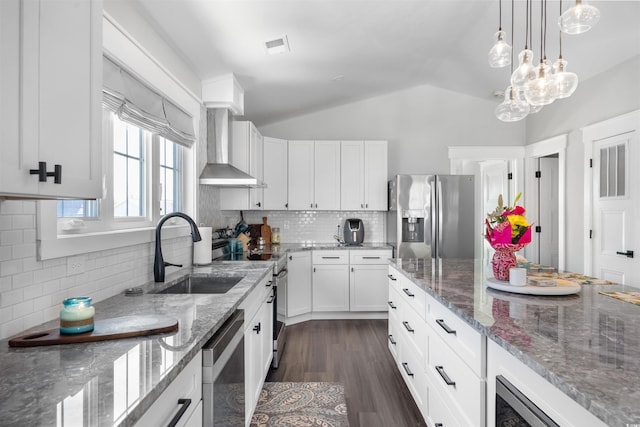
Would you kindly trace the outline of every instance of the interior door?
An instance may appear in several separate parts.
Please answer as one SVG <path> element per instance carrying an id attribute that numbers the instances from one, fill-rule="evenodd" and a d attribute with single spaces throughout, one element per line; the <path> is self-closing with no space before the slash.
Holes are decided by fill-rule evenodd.
<path id="1" fill-rule="evenodd" d="M 559 227 L 559 207 L 558 176 L 559 172 L 558 157 L 557 156 L 547 156 L 538 158 L 538 168 L 539 174 L 538 183 L 537 206 L 538 208 L 536 225 L 540 226 L 540 232 L 535 232 L 533 240 L 537 240 L 537 259 L 529 259 L 529 261 L 548 266 L 558 267 L 559 263 L 559 249 L 558 245 Z M 530 222 L 534 217 L 530 216 Z"/>
<path id="2" fill-rule="evenodd" d="M 600 278 L 624 284 L 640 285 L 640 263 L 637 252 L 640 248 L 640 228 L 635 223 L 640 213 L 638 206 L 640 202 L 640 174 L 637 169 L 640 162 L 640 150 L 638 150 L 638 131 L 634 130 L 629 132 L 604 138 L 593 142 L 593 254 L 593 274 Z"/>
<path id="3" fill-rule="evenodd" d="M 481 208 L 485 219 L 487 214 L 494 211 L 498 203 L 499 194 L 503 196 L 503 205 L 510 205 L 511 200 L 510 193 L 510 187 L 508 178 L 509 174 L 509 160 L 493 160 L 491 161 L 485 161 L 480 163 L 482 194 L 482 199 Z M 486 240 L 483 240 L 483 261 L 486 262 L 491 259 L 494 251 Z M 483 228 L 483 236 L 484 234 L 484 226 Z"/>

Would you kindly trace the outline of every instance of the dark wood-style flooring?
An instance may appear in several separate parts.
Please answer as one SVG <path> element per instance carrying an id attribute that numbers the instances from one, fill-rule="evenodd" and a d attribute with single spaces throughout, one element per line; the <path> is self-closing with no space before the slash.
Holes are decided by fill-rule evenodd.
<path id="1" fill-rule="evenodd" d="M 387 320 L 315 320 L 287 326 L 287 338 L 285 350 L 278 369 L 271 369 L 266 380 L 270 382 L 290 381 L 295 382 L 336 382 L 344 385 L 350 427 L 383 427 L 426 426 L 404 382 L 387 347 Z"/>

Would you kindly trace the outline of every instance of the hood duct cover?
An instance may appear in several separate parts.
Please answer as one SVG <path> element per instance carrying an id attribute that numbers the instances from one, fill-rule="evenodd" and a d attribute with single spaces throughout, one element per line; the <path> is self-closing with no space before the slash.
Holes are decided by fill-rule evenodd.
<path id="1" fill-rule="evenodd" d="M 207 110 L 207 163 L 200 176 L 199 184 L 223 187 L 235 187 L 244 188 L 261 187 L 262 183 L 257 178 L 253 177 L 239 169 L 229 163 L 229 110 L 223 108 Z"/>

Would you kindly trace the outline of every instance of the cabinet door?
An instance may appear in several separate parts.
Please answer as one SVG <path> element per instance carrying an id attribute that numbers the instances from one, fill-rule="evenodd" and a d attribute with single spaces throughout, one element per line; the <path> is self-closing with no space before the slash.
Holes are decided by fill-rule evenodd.
<path id="1" fill-rule="evenodd" d="M 305 252 L 295 252 L 290 254 L 287 265 L 288 273 L 288 277 L 286 297 L 286 317 L 292 317 L 311 312 L 311 251 Z"/>
<path id="2" fill-rule="evenodd" d="M 273 295 L 270 293 L 266 300 L 264 301 L 262 311 L 262 319 L 264 327 L 261 333 L 261 388 L 264 381 L 269 370 L 273 356 Z"/>
<path id="3" fill-rule="evenodd" d="M 249 129 L 249 142 L 250 146 L 249 169 L 249 174 L 261 181 L 264 179 L 263 168 L 263 138 L 253 123 L 250 122 Z M 264 208 L 263 203 L 263 188 L 249 188 L 250 209 L 255 210 L 261 210 Z"/>
<path id="4" fill-rule="evenodd" d="M 341 210 L 361 210 L 365 208 L 364 197 L 364 179 L 365 175 L 364 170 L 364 155 L 365 149 L 363 141 L 341 141 L 341 189 Z"/>
<path id="5" fill-rule="evenodd" d="M 388 292 L 388 279 L 387 274 L 388 268 L 386 264 L 382 265 L 377 265 L 352 265 L 350 275 L 350 311 L 387 311 L 388 306 L 387 302 Z"/>
<path id="6" fill-rule="evenodd" d="M 388 169 L 387 160 L 387 141 L 364 141 L 364 196 L 365 210 L 385 211 L 388 209 L 387 194 Z"/>
<path id="7" fill-rule="evenodd" d="M 288 186 L 287 179 L 287 144 L 287 140 L 268 137 L 264 137 L 263 145 L 264 153 L 264 162 L 263 166 L 264 170 L 264 181 L 267 187 L 263 189 L 264 193 L 264 210 L 287 210 L 287 190 Z"/>
<path id="8" fill-rule="evenodd" d="M 305 210 L 314 209 L 314 141 L 289 141 L 288 146 L 288 192 L 289 210 Z"/>
<path id="9" fill-rule="evenodd" d="M 314 208 L 320 210 L 340 210 L 340 141 L 315 141 L 314 156 Z"/>
<path id="10" fill-rule="evenodd" d="M 264 327 L 261 316 L 263 311 L 258 310 L 250 321 L 246 325 L 244 342 L 245 348 L 245 407 L 246 419 L 250 419 L 256 405 L 258 396 L 260 391 L 260 377 L 262 361 L 261 352 L 261 338 L 260 334 Z"/>
<path id="11" fill-rule="evenodd" d="M 349 311 L 349 270 L 348 265 L 324 265 L 314 265 L 313 270 L 313 312 L 332 311 Z"/>

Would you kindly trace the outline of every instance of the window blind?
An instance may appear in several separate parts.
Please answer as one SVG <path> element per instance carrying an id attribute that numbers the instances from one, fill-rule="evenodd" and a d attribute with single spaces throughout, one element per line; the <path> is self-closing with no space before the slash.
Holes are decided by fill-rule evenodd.
<path id="1" fill-rule="evenodd" d="M 174 142 L 188 147 L 192 146 L 195 140 L 192 117 L 177 106 L 149 87 L 137 78 L 106 57 L 103 57 L 103 106 L 117 114 L 120 119 L 164 137 Z"/>

